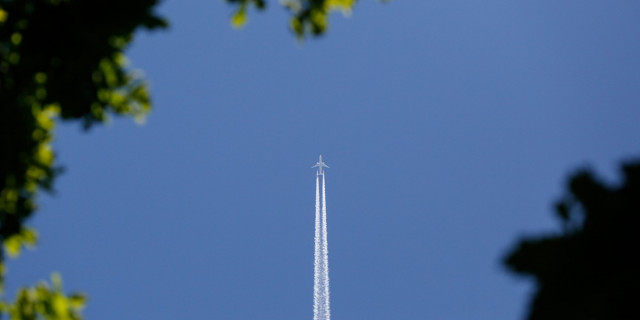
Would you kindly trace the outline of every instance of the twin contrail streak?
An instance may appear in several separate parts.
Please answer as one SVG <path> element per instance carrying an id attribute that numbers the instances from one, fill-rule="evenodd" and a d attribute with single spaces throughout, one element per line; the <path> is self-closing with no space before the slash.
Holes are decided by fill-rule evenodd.
<path id="1" fill-rule="evenodd" d="M 328 248 L 327 233 L 326 203 L 325 180 L 325 175 L 324 174 L 317 174 L 316 185 L 316 201 L 315 224 L 314 285 L 314 320 L 330 320 L 330 305 L 329 282 Z M 322 197 L 320 197 L 320 186 L 319 184 L 320 176 L 322 176 Z"/>

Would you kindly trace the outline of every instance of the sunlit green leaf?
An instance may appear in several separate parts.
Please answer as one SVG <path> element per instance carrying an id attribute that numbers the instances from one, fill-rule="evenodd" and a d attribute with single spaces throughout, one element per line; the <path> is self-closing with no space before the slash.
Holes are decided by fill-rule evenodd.
<path id="1" fill-rule="evenodd" d="M 238 28 L 239 28 L 245 25 L 247 21 L 247 15 L 246 10 L 237 10 L 232 17 L 231 22 L 233 27 Z"/>
<path id="2" fill-rule="evenodd" d="M 24 228 L 18 233 L 13 235 L 7 239 L 5 239 L 3 244 L 6 251 L 10 257 L 16 257 L 20 254 L 23 247 L 32 248 L 36 245 L 37 239 L 37 233 L 34 229 Z"/>
<path id="3" fill-rule="evenodd" d="M 20 253 L 21 249 L 21 242 L 18 235 L 15 235 L 4 241 L 4 248 L 8 255 L 13 258 L 17 257 Z"/>

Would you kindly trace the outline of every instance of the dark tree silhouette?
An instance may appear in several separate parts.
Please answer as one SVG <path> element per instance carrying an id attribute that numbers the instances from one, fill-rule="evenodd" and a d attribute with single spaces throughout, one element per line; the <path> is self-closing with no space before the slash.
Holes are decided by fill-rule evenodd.
<path id="1" fill-rule="evenodd" d="M 556 212 L 564 230 L 560 233 L 522 240 L 506 258 L 505 263 L 513 271 L 521 275 L 532 276 L 537 283 L 537 290 L 531 301 L 528 320 L 547 319 L 639 319 L 640 293 L 640 197 L 640 162 L 622 165 L 623 181 L 619 187 L 608 186 L 597 180 L 589 170 L 583 170 L 572 176 L 568 185 L 569 192 L 556 206 Z"/>

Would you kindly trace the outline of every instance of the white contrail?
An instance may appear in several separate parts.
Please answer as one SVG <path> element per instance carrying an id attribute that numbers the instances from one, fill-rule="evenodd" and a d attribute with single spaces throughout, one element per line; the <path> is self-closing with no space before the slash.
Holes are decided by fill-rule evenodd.
<path id="1" fill-rule="evenodd" d="M 314 320 L 319 320 L 320 304 L 321 299 L 322 301 L 321 292 L 321 284 L 320 280 L 321 276 L 321 227 L 320 223 L 321 219 L 320 203 L 319 190 L 319 177 L 318 175 L 316 181 L 316 185 L 315 228 L 315 241 L 314 270 Z"/>
<path id="2" fill-rule="evenodd" d="M 316 180 L 316 204 L 315 227 L 314 286 L 314 320 L 330 320 L 329 277 L 328 254 L 327 228 L 326 207 L 325 178 L 323 173 L 322 186 L 322 198 L 320 198 L 319 191 L 319 174 Z M 322 204 L 319 203 L 322 199 Z"/>
<path id="3" fill-rule="evenodd" d="M 325 316 L 324 320 L 330 320 L 330 311 L 329 270 L 328 251 L 327 228 L 326 196 L 325 185 L 325 176 L 323 173 L 322 190 L 322 236 L 323 244 L 322 242 L 323 254 L 323 268 L 324 294 L 324 298 Z"/>

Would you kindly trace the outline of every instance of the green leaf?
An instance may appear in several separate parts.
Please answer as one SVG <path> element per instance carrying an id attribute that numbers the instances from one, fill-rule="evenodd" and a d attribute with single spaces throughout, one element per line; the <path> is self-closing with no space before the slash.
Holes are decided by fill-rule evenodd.
<path id="1" fill-rule="evenodd" d="M 231 23 L 234 28 L 239 28 L 243 27 L 246 23 L 247 21 L 247 17 L 246 10 L 243 9 L 245 8 L 241 8 L 241 9 L 236 11 L 234 15 L 232 16 Z"/>
<path id="2" fill-rule="evenodd" d="M 22 228 L 19 233 L 13 235 L 3 242 L 4 248 L 10 257 L 14 258 L 18 256 L 21 252 L 22 247 L 33 248 L 35 247 L 37 240 L 37 233 L 34 229 Z"/>

